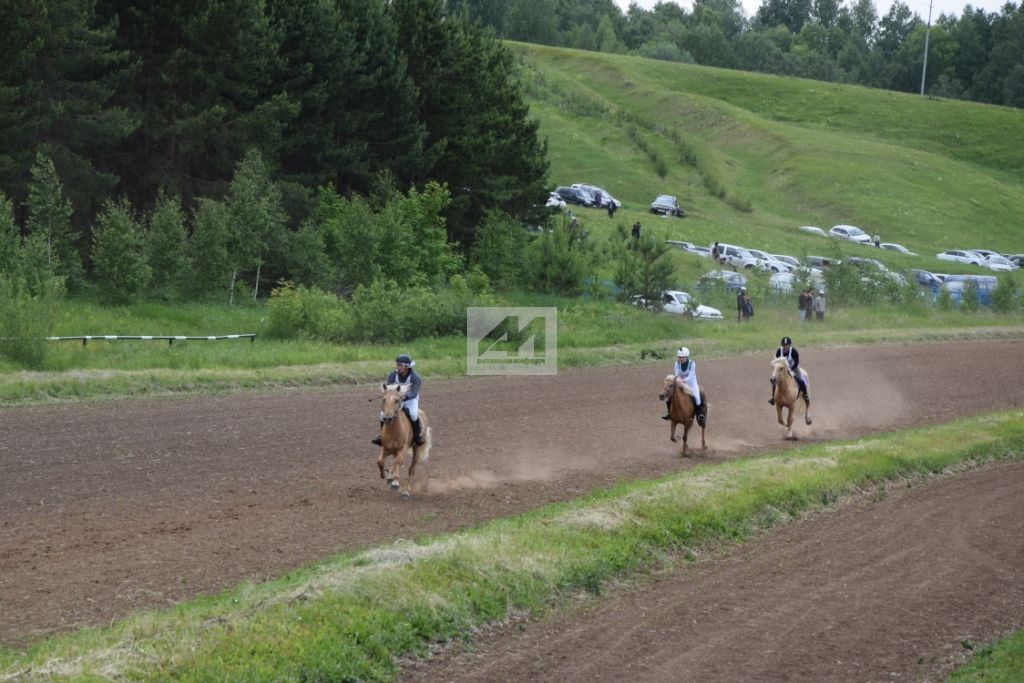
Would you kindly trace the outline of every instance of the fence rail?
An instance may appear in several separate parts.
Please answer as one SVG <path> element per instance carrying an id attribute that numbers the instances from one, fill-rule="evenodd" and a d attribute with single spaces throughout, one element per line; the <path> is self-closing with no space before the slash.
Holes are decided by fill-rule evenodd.
<path id="1" fill-rule="evenodd" d="M 81 341 L 84 347 L 89 341 L 100 340 L 167 340 L 169 345 L 173 345 L 174 341 L 189 341 L 193 340 L 206 341 L 240 339 L 248 338 L 253 343 L 256 337 L 255 333 L 240 334 L 197 336 L 173 335 L 95 335 L 73 336 L 51 336 L 44 339 L 52 341 Z"/>

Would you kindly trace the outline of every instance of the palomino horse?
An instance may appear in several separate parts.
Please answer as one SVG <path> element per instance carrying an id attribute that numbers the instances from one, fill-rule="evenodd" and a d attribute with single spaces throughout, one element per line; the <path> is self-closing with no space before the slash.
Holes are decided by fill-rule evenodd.
<path id="1" fill-rule="evenodd" d="M 771 378 L 775 388 L 774 393 L 775 406 L 777 413 L 778 422 L 787 428 L 787 439 L 795 439 L 792 428 L 797 403 L 799 399 L 799 388 L 789 369 L 787 360 L 783 358 L 776 358 L 771 361 L 772 372 Z M 813 423 L 809 412 L 810 402 L 805 400 L 805 421 L 808 426 Z M 801 369 L 805 383 L 808 379 L 808 374 Z M 783 420 L 783 408 L 787 409 L 787 419 Z"/>
<path id="2" fill-rule="evenodd" d="M 662 389 L 657 398 L 662 401 L 672 398 L 669 414 L 671 423 L 670 440 L 676 443 L 677 439 L 675 433 L 677 425 L 682 424 L 684 429 L 682 440 L 683 444 L 681 455 L 687 455 L 687 438 L 694 421 L 696 413 L 689 387 L 673 375 L 668 375 L 664 381 Z M 701 425 L 701 441 L 703 450 L 707 449 L 705 434 L 706 425 Z M 701 403 L 706 406 L 706 399 L 704 391 L 700 388 Z"/>
<path id="3" fill-rule="evenodd" d="M 381 413 L 382 420 L 381 431 L 381 450 L 377 461 L 381 478 L 386 480 L 391 490 L 397 492 L 400 488 L 400 471 L 406 454 L 411 448 L 412 457 L 408 470 L 408 479 L 402 494 L 402 498 L 408 498 L 416 465 L 420 462 L 427 463 L 431 446 L 431 431 L 424 410 L 418 410 L 418 416 L 421 422 L 425 444 L 413 448 L 413 426 L 408 416 L 402 409 L 404 394 L 400 384 L 384 384 L 382 386 L 383 393 Z M 385 459 L 390 456 L 394 459 L 391 467 L 385 468 Z"/>

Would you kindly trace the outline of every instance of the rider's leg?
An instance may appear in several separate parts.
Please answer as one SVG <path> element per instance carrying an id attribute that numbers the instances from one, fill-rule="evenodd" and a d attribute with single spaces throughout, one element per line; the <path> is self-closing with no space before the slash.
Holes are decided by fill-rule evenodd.
<path id="1" fill-rule="evenodd" d="M 802 394 L 805 400 L 809 402 L 809 395 L 807 392 L 807 386 L 801 373 L 797 373 L 795 377 L 798 385 L 798 397 Z"/>
<path id="2" fill-rule="evenodd" d="M 403 404 L 403 410 L 409 418 L 413 429 L 413 446 L 420 446 L 424 444 L 425 440 L 422 433 L 422 424 L 418 416 L 418 401 L 408 401 Z"/>

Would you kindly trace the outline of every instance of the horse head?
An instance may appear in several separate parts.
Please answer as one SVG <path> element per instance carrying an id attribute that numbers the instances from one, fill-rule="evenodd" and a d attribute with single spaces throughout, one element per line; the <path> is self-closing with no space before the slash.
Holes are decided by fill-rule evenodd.
<path id="1" fill-rule="evenodd" d="M 382 419 L 385 424 L 389 424 L 396 420 L 400 414 L 405 394 L 403 387 L 398 384 L 392 384 L 382 383 L 382 392 L 383 392 L 381 413 Z"/>
<path id="2" fill-rule="evenodd" d="M 771 381 L 778 381 L 782 377 L 788 375 L 789 369 L 787 359 L 779 357 L 781 358 L 775 358 L 770 362 L 771 370 Z"/>
<path id="3" fill-rule="evenodd" d="M 668 399 L 674 392 L 676 388 L 675 375 L 667 375 L 663 383 L 663 386 L 658 396 L 658 400 L 664 401 Z"/>

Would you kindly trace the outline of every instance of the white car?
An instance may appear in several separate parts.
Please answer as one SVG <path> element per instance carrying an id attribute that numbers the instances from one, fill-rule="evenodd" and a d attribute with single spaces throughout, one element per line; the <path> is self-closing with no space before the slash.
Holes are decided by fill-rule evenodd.
<path id="1" fill-rule="evenodd" d="M 566 207 L 566 201 L 556 192 L 551 192 L 546 202 L 545 206 L 548 208 L 565 209 Z"/>
<path id="2" fill-rule="evenodd" d="M 825 290 L 827 286 L 820 270 L 814 273 L 817 269 L 813 269 L 809 272 L 783 272 L 773 273 L 769 279 L 769 287 L 774 291 L 779 293 L 786 294 L 793 292 L 798 284 L 805 282 L 810 284 L 816 290 Z"/>
<path id="3" fill-rule="evenodd" d="M 947 250 L 937 254 L 936 258 L 940 260 L 956 262 L 978 266 L 982 266 L 985 262 L 984 256 L 975 252 L 967 250 Z"/>
<path id="4" fill-rule="evenodd" d="M 1008 272 L 1017 269 L 1018 266 L 1005 257 L 998 254 L 994 254 L 986 256 L 986 261 L 983 265 L 990 270 L 1000 272 Z"/>
<path id="5" fill-rule="evenodd" d="M 824 237 L 828 235 L 822 228 L 814 226 L 803 226 L 798 228 L 799 230 L 809 234 L 811 234 Z"/>
<path id="6" fill-rule="evenodd" d="M 871 243 L 871 237 L 861 229 L 857 227 L 849 225 L 836 225 L 829 229 L 829 235 L 831 236 L 861 244 L 867 244 Z"/>
<path id="7" fill-rule="evenodd" d="M 847 264 L 852 265 L 861 270 L 868 279 L 872 279 L 872 276 L 883 276 L 902 286 L 907 285 L 907 280 L 902 274 L 892 271 L 881 262 L 874 258 L 854 257 L 849 257 L 846 261 Z"/>
<path id="8" fill-rule="evenodd" d="M 784 272 L 788 272 L 797 267 L 775 258 L 775 256 L 761 250 L 748 248 L 747 251 L 763 262 L 762 268 L 767 272 L 777 273 Z"/>
<path id="9" fill-rule="evenodd" d="M 912 256 L 916 256 L 917 254 L 908 250 L 907 248 L 899 244 L 895 243 L 886 243 L 882 242 L 879 246 L 883 249 L 894 251 L 902 254 Z"/>
<path id="10" fill-rule="evenodd" d="M 728 264 L 738 269 L 753 269 L 768 270 L 763 262 L 744 248 L 734 245 L 719 243 L 719 250 L 720 254 L 719 261 L 724 264 Z"/>
<path id="11" fill-rule="evenodd" d="M 792 266 L 793 269 L 798 268 L 802 265 L 799 260 L 794 257 L 788 255 L 776 254 L 770 255 L 775 259 L 782 262 Z"/>
<path id="12" fill-rule="evenodd" d="M 693 299 L 689 293 L 672 290 L 667 290 L 662 293 L 663 310 L 670 313 L 689 315 L 698 320 L 719 320 L 723 319 L 721 311 L 715 308 L 703 305 L 694 305 Z"/>

